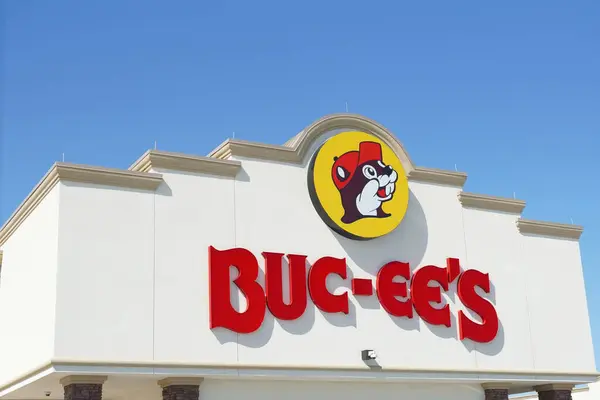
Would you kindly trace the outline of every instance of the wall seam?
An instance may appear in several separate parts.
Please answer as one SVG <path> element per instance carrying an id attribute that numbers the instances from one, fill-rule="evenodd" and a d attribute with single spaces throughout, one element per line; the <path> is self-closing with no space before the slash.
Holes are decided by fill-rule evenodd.
<path id="1" fill-rule="evenodd" d="M 157 193 L 156 191 L 152 194 L 153 196 L 152 214 L 153 218 L 153 239 L 152 248 L 153 253 L 152 255 L 153 273 L 152 302 L 152 360 L 156 361 L 155 353 L 156 347 L 156 281 L 156 199 Z M 155 373 L 154 367 L 152 372 Z"/>
<path id="2" fill-rule="evenodd" d="M 529 269 L 526 265 L 525 268 L 527 269 L 526 278 L 524 281 L 525 303 L 528 319 L 527 323 L 529 334 L 531 349 L 532 364 L 532 369 L 535 370 L 536 368 L 535 343 L 533 336 L 532 329 L 532 319 L 530 306 L 529 301 L 529 295 L 528 284 L 530 273 Z M 523 255 L 525 251 L 525 244 L 523 240 L 526 237 L 518 233 L 520 237 L 518 250 L 519 248 L 518 256 L 519 264 L 521 264 L 523 260 Z"/>
<path id="3" fill-rule="evenodd" d="M 465 263 L 468 267 L 469 263 L 468 251 L 467 240 L 466 230 L 465 217 L 465 209 L 459 201 L 459 204 L 461 208 L 461 219 L 463 234 L 463 239 L 465 259 Z M 477 356 L 478 351 L 477 348 L 477 343 L 473 341 L 475 350 L 473 354 L 474 354 L 475 366 L 478 371 L 479 367 Z M 456 324 L 460 323 L 458 320 Z M 457 202 L 458 200 L 458 194 L 457 196 Z M 458 330 L 458 325 L 457 328 Z"/>

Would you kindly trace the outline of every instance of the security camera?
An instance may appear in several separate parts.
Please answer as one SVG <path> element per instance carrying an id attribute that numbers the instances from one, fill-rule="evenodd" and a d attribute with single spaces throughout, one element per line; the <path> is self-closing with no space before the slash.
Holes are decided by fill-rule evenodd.
<path id="1" fill-rule="evenodd" d="M 46 391 L 45 394 L 46 397 L 48 397 L 52 394 L 51 393 L 50 391 Z"/>
<path id="2" fill-rule="evenodd" d="M 365 361 L 375 360 L 377 357 L 377 355 L 375 351 L 373 350 L 363 350 L 362 353 L 362 360 Z"/>

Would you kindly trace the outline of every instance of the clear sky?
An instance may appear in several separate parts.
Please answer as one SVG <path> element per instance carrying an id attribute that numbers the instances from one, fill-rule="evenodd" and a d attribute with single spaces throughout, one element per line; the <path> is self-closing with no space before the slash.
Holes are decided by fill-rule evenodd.
<path id="1" fill-rule="evenodd" d="M 384 124 L 399 137 L 417 165 L 465 171 L 469 174 L 466 191 L 526 199 L 524 217 L 584 225 L 581 247 L 597 357 L 600 363 L 600 232 L 598 151 L 600 147 L 600 1 L 560 1 L 332 1 L 123 1 L 5 0 L 0 3 L 4 24 L 1 53 L 3 58 L 2 97 L 0 220 L 4 222 L 56 160 L 70 162 L 126 168 L 156 141 L 159 149 L 204 155 L 234 132 L 236 138 L 280 144 L 316 119 L 328 113 L 348 111 L 363 114 Z M 557 319 L 569 320 L 568 310 L 556 310 Z"/>

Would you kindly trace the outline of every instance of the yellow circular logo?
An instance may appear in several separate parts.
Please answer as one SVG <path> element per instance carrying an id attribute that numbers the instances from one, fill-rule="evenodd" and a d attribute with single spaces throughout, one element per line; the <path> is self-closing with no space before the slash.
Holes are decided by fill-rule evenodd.
<path id="1" fill-rule="evenodd" d="M 406 174 L 400 161 L 392 149 L 378 137 L 362 132 L 350 131 L 338 134 L 330 138 L 316 151 L 309 166 L 308 179 L 309 192 L 313 205 L 326 224 L 332 229 L 342 235 L 352 239 L 365 240 L 376 238 L 389 233 L 397 227 L 405 215 L 408 205 L 409 192 Z"/>

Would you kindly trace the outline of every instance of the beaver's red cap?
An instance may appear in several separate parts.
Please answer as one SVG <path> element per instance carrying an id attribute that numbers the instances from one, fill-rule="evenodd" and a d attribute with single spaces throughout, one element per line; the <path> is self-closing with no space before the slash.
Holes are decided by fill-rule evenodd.
<path id="1" fill-rule="evenodd" d="M 381 144 L 374 142 L 360 142 L 358 151 L 349 151 L 336 159 L 332 167 L 332 178 L 337 189 L 340 190 L 344 188 L 350 181 L 355 173 L 358 166 L 369 161 L 382 161 L 382 153 Z M 347 176 L 340 177 L 338 174 L 338 167 L 341 167 Z"/>

